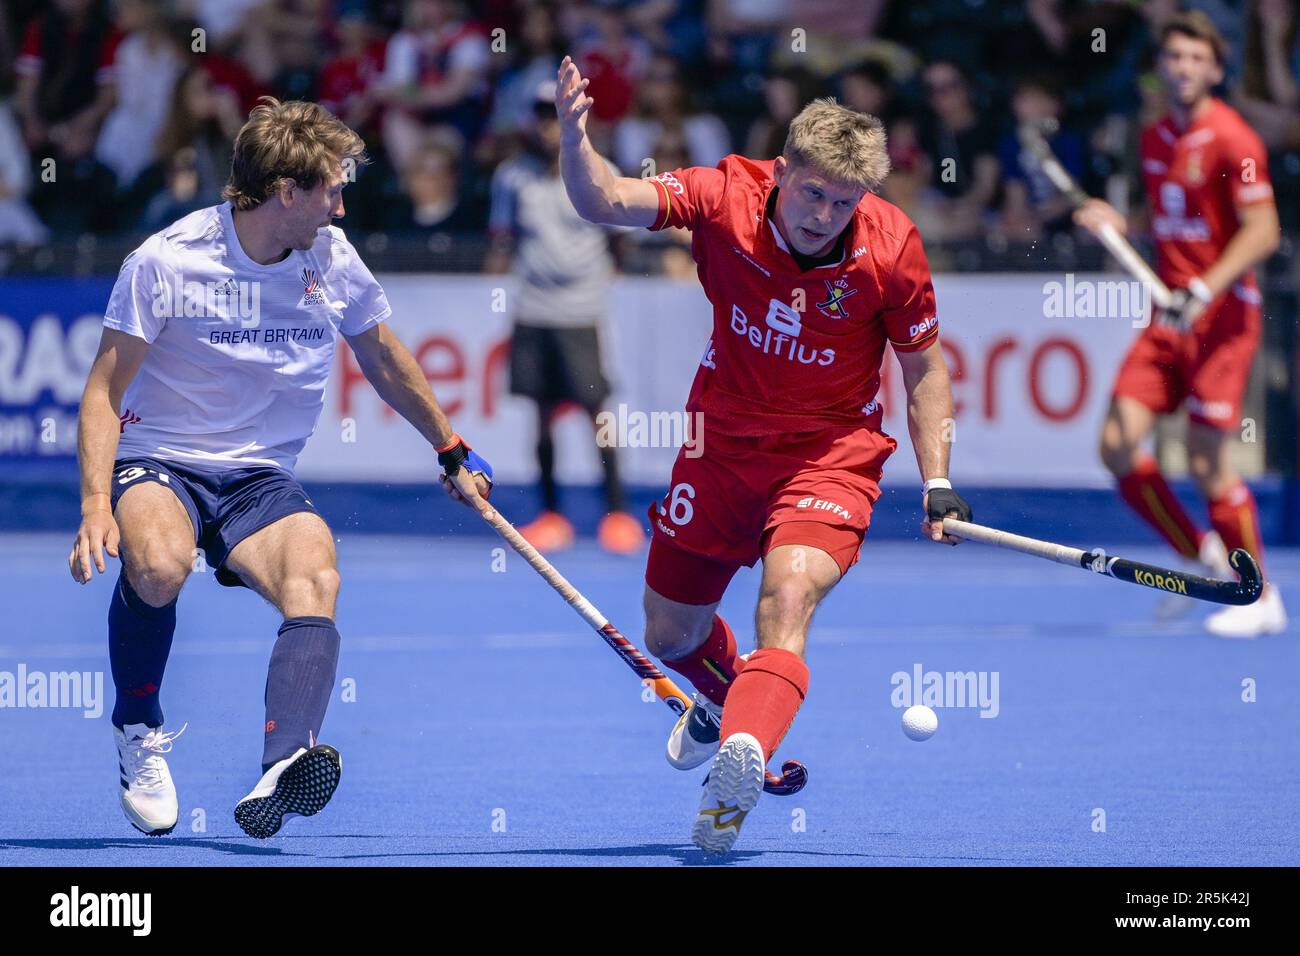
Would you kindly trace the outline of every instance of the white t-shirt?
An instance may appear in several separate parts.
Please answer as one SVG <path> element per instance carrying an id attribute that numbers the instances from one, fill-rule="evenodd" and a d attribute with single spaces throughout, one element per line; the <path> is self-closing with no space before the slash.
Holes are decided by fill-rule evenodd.
<path id="1" fill-rule="evenodd" d="M 276 465 L 291 470 L 301 449 L 316 427 L 334 354 L 337 331 L 356 336 L 392 313 L 383 290 L 338 227 L 322 228 L 310 252 L 294 251 L 278 264 L 258 265 L 244 253 L 235 232 L 229 203 L 194 212 L 149 238 L 124 261 L 106 310 L 103 326 L 143 338 L 152 345 L 124 397 L 118 457 L 145 456 L 218 468 Z"/>

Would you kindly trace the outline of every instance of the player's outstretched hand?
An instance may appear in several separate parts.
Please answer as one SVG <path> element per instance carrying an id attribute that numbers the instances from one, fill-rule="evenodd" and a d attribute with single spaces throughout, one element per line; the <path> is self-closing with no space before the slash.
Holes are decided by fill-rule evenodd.
<path id="1" fill-rule="evenodd" d="M 557 73 L 556 100 L 556 108 L 561 127 L 561 136 L 571 142 L 580 142 L 586 133 L 587 114 L 594 103 L 593 99 L 585 94 L 590 81 L 582 77 L 576 64 L 569 55 L 563 59 Z"/>
<path id="2" fill-rule="evenodd" d="M 491 465 L 473 450 L 457 435 L 451 445 L 438 452 L 438 459 L 444 470 L 440 478 L 442 486 L 450 497 L 478 510 L 478 499 L 485 500 L 489 497 L 492 485 L 493 471 Z"/>
<path id="3" fill-rule="evenodd" d="M 955 545 L 961 542 L 962 538 L 944 533 L 943 518 L 952 517 L 970 523 L 973 515 L 971 507 L 955 490 L 943 488 L 935 488 L 924 495 L 923 508 L 925 515 L 922 522 L 922 532 L 934 541 Z"/>
<path id="4" fill-rule="evenodd" d="M 1110 204 L 1100 199 L 1090 198 L 1076 209 L 1073 215 L 1075 223 L 1092 233 L 1097 234 L 1103 226 L 1108 224 L 1123 236 L 1127 230 L 1127 223 L 1124 216 Z"/>
<path id="5" fill-rule="evenodd" d="M 120 532 L 111 510 L 105 505 L 92 508 L 83 508 L 83 517 L 68 561 L 73 580 L 83 585 L 91 580 L 94 570 L 104 573 L 106 569 L 104 557 L 105 550 L 112 557 L 119 557 Z"/>

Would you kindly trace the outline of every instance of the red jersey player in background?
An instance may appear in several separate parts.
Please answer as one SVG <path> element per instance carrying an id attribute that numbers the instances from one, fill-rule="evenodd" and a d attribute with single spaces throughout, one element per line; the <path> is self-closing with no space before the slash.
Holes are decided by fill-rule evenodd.
<path id="1" fill-rule="evenodd" d="M 814 609 L 858 558 L 885 462 L 897 443 L 881 431 L 882 409 L 876 397 L 887 340 L 897 353 L 907 394 L 908 423 L 923 480 L 923 530 L 935 541 L 956 542 L 941 529 L 943 516 L 971 519 L 971 510 L 947 480 L 952 401 L 949 377 L 940 347 L 931 278 L 917 229 L 903 212 L 873 194 L 890 169 L 880 121 L 823 99 L 812 102 L 792 122 L 783 155 L 770 162 L 728 155 L 714 168 L 682 168 L 651 179 L 617 178 L 586 137 L 586 116 L 593 102 L 576 66 L 567 57 L 559 70 L 556 104 L 562 127 L 561 171 L 570 200 L 583 218 L 607 225 L 688 228 L 700 280 L 714 310 L 713 328 L 686 406 L 704 426 L 695 448 L 678 453 L 667 496 L 651 510 L 653 537 L 645 576 L 646 647 L 699 691 L 669 738 L 669 760 L 682 770 L 713 760 L 692 835 L 698 847 L 721 852 L 730 849 L 763 787 L 765 769 L 809 689 L 804 645 Z M 761 560 L 763 569 L 756 615 L 757 649 L 742 659 L 733 632 L 716 611 L 735 571 Z"/>
<path id="2" fill-rule="evenodd" d="M 1101 441 L 1101 458 L 1118 480 L 1121 496 L 1179 552 L 1221 577 L 1231 577 L 1226 552 L 1241 546 L 1263 563 L 1256 501 L 1231 464 L 1232 435 L 1242 427 L 1242 397 L 1261 331 L 1261 295 L 1252 269 L 1278 249 L 1280 231 L 1263 142 L 1238 113 L 1209 92 L 1222 81 L 1225 44 L 1206 14 L 1193 12 L 1172 16 L 1161 30 L 1158 65 L 1170 112 L 1141 133 L 1140 158 L 1156 247 L 1156 273 L 1174 293 L 1175 305 L 1161 311 L 1133 344 L 1119 371 Z M 1209 504 L 1211 531 L 1202 531 L 1179 503 L 1143 444 L 1159 416 L 1173 413 L 1184 404 L 1189 412 L 1187 448 L 1190 471 Z M 1250 637 L 1285 629 L 1286 616 L 1278 590 L 1269 583 L 1256 604 L 1219 610 L 1205 621 L 1209 631 L 1223 636 Z M 1091 200 L 1075 213 L 1080 224 L 1094 231 L 1107 221 L 1123 233 L 1125 217 L 1101 200 Z"/>

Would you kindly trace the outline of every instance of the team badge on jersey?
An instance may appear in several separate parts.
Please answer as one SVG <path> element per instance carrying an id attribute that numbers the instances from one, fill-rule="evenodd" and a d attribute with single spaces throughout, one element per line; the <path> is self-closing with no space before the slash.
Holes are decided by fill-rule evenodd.
<path id="1" fill-rule="evenodd" d="M 301 275 L 304 285 L 304 296 L 300 305 L 310 305 L 323 304 L 325 300 L 324 292 L 319 287 L 316 270 L 304 269 Z"/>
<path id="2" fill-rule="evenodd" d="M 844 301 L 859 291 L 848 288 L 848 279 L 842 278 L 833 280 L 823 280 L 827 290 L 827 297 L 824 301 L 817 303 L 817 308 L 829 318 L 838 319 L 849 317 Z"/>

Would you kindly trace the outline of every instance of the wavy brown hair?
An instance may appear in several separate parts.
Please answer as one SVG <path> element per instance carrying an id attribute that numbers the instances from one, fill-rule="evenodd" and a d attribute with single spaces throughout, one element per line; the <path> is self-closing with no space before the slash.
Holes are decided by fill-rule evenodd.
<path id="1" fill-rule="evenodd" d="M 312 190 L 328 179 L 336 165 L 350 159 L 359 164 L 368 162 L 363 139 L 319 104 L 300 101 L 281 102 L 271 97 L 262 97 L 236 137 L 229 181 L 221 193 L 236 209 L 247 210 L 257 207 L 273 194 L 284 180 L 291 180 L 302 189 Z"/>

